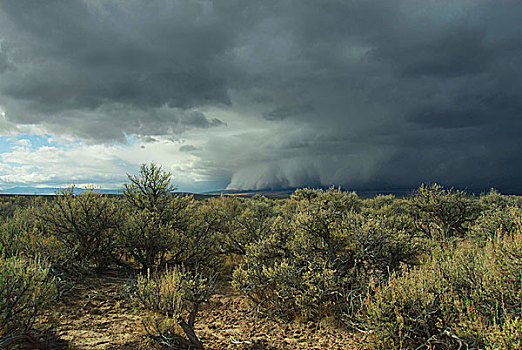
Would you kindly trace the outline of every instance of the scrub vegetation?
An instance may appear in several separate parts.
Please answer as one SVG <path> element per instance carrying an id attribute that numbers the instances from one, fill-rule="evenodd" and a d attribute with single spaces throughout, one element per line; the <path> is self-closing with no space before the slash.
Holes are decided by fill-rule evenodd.
<path id="1" fill-rule="evenodd" d="M 338 189 L 299 189 L 286 199 L 225 196 L 200 199 L 175 194 L 172 175 L 155 164 L 144 164 L 137 175 L 131 175 L 120 196 L 106 196 L 93 189 L 75 195 L 74 186 L 48 198 L 4 197 L 0 206 L 0 348 L 58 347 L 60 335 L 49 321 L 54 309 L 71 305 L 72 296 L 83 286 L 111 272 L 121 298 L 110 306 L 140 317 L 141 326 L 127 331 L 137 333 L 138 345 L 145 348 L 192 349 L 219 349 L 225 347 L 213 342 L 222 330 L 215 328 L 212 310 L 242 304 L 242 317 L 274 324 L 285 332 L 299 323 L 309 328 L 328 327 L 353 339 L 353 348 L 384 349 L 522 349 L 522 199 L 494 191 L 478 196 L 432 184 L 423 185 L 404 199 L 385 194 L 366 199 Z M 273 344 L 260 339 L 265 326 L 242 342 L 231 336 L 231 344 L 246 349 L 266 349 L 307 348 L 306 342 Z M 310 337 L 296 331 L 294 337 Z"/>

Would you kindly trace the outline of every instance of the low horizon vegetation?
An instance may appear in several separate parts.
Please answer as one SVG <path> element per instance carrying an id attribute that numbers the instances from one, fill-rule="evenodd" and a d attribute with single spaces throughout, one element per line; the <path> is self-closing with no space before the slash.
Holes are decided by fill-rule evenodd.
<path id="1" fill-rule="evenodd" d="M 522 344 L 522 197 L 503 195 L 494 190 L 479 196 L 434 184 L 424 184 L 406 198 L 384 195 L 363 199 L 355 193 L 335 189 L 297 189 L 289 198 L 272 199 L 257 195 L 250 198 L 219 196 L 197 200 L 192 196 L 171 195 L 175 187 L 171 174 L 155 164 L 143 164 L 138 174 L 129 176 L 120 198 L 104 195 L 91 188 L 76 195 L 73 187 L 61 190 L 55 197 L 24 199 L 13 197 L 1 198 L 0 215 L 0 348 L 15 348 L 28 339 L 37 339 L 40 331 L 34 322 L 51 303 L 63 297 L 74 283 L 80 283 L 86 275 L 100 273 L 110 266 L 118 266 L 132 277 L 124 289 L 132 305 L 146 312 L 143 322 L 151 347 L 204 349 L 207 345 L 197 335 L 194 328 L 199 312 L 220 284 L 231 284 L 234 289 L 247 297 L 257 314 L 269 316 L 280 322 L 320 322 L 326 318 L 348 332 L 363 332 L 369 349 L 519 349 Z"/>

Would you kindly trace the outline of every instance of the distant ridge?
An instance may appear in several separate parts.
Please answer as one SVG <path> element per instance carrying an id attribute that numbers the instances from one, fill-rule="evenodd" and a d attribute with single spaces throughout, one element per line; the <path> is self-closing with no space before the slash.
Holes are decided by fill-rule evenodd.
<path id="1" fill-rule="evenodd" d="M 23 196 L 55 196 L 57 192 L 64 188 L 44 187 L 14 187 L 8 189 L 0 190 L 0 196 L 14 196 L 18 195 Z M 188 196 L 194 196 L 194 198 L 199 199 L 218 196 L 219 194 L 196 193 L 188 192 L 174 192 L 175 195 Z M 96 189 L 95 187 L 95 191 L 106 195 L 113 196 L 122 196 L 122 189 Z M 78 194 L 88 191 L 87 189 L 79 187 L 75 187 L 75 193 Z"/>
<path id="2" fill-rule="evenodd" d="M 42 187 L 14 187 L 8 189 L 0 190 L 0 194 L 7 195 L 55 195 L 57 191 L 62 190 L 64 188 Z M 122 190 L 114 189 L 95 189 L 95 191 L 100 192 L 104 194 L 109 194 L 113 195 L 120 194 Z M 75 193 L 81 193 L 87 191 L 85 188 L 75 187 Z"/>

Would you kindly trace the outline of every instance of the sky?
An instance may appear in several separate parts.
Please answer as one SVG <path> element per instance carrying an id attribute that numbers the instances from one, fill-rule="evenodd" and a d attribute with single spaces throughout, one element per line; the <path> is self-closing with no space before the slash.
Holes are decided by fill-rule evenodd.
<path id="1" fill-rule="evenodd" d="M 522 1 L 510 0 L 277 0 L 221 0 L 1 0 L 0 5 L 0 191 L 15 187 L 57 187 L 71 184 L 118 188 L 145 163 L 153 161 L 172 173 L 179 190 L 199 192 L 223 189 L 270 189 L 337 185 L 350 189 L 414 188 L 428 181 L 462 188 L 487 190 L 492 187 L 508 193 L 522 193 L 522 10 Z"/>

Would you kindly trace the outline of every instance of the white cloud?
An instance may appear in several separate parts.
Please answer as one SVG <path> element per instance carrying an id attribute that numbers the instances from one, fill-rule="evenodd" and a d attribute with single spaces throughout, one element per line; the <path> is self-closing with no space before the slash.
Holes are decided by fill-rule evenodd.
<path id="1" fill-rule="evenodd" d="M 118 188 L 127 181 L 126 173 L 137 173 L 140 164 L 154 161 L 165 169 L 172 172 L 174 176 L 173 180 L 179 186 L 180 190 L 194 190 L 195 182 L 208 180 L 204 177 L 193 172 L 194 156 L 183 152 L 179 152 L 180 143 L 162 139 L 154 143 L 126 145 L 116 144 L 111 145 L 89 144 L 81 142 L 50 145 L 45 145 L 34 148 L 29 139 L 21 139 L 12 143 L 12 150 L 0 154 L 0 184 L 2 188 L 21 186 L 63 186 L 74 184 L 81 186 L 89 184 L 95 184 L 103 188 Z"/>

